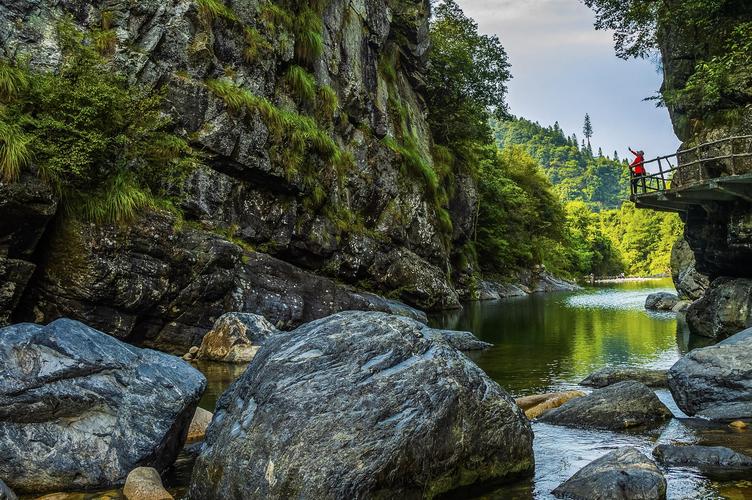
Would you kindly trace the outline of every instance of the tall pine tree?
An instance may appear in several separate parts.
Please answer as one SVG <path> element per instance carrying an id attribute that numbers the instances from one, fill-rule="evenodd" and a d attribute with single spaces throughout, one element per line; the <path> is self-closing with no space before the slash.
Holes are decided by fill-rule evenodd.
<path id="1" fill-rule="evenodd" d="M 587 144 L 589 148 L 590 146 L 590 139 L 592 138 L 593 134 L 593 129 L 591 121 L 589 114 L 586 113 L 584 121 L 583 132 L 587 140 Z"/>

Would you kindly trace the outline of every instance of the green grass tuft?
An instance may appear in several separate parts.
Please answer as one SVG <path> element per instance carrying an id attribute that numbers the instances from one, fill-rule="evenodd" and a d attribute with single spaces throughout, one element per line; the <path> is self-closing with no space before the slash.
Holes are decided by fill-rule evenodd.
<path id="1" fill-rule="evenodd" d="M 323 52 L 324 45 L 323 40 L 323 22 L 320 15 L 309 8 L 304 8 L 297 17 L 295 26 L 296 30 L 295 35 L 295 53 L 299 61 L 313 65 Z"/>
<path id="2" fill-rule="evenodd" d="M 6 61 L 0 59 L 0 102 L 7 102 L 15 98 L 21 93 L 28 89 L 29 81 L 27 72 L 22 69 L 12 65 Z"/>
<path id="3" fill-rule="evenodd" d="M 312 104 L 316 101 L 317 87 L 316 82 L 313 75 L 300 66 L 292 65 L 287 71 L 284 77 L 284 82 L 296 96 L 308 104 Z"/>
<path id="4" fill-rule="evenodd" d="M 271 44 L 266 39 L 256 28 L 246 27 L 244 31 L 245 48 L 244 49 L 244 59 L 246 63 L 253 63 L 260 59 L 259 58 L 272 50 Z"/>
<path id="5" fill-rule="evenodd" d="M 148 207 L 155 208 L 158 204 L 152 194 L 141 187 L 138 182 L 132 175 L 121 172 L 111 179 L 107 186 L 101 191 L 76 196 L 68 207 L 73 214 L 86 220 L 100 223 L 113 222 L 131 222 L 139 211 Z"/>
<path id="6" fill-rule="evenodd" d="M 238 20 L 237 16 L 230 7 L 229 7 L 221 0 L 197 0 L 200 15 L 203 20 L 208 23 L 212 22 L 217 18 L 223 18 L 236 23 Z"/>
<path id="7" fill-rule="evenodd" d="M 30 146 L 31 138 L 23 133 L 22 129 L 16 125 L 8 123 L 2 120 L 2 116 L 0 116 L 0 176 L 4 181 L 11 182 L 17 180 L 23 167 L 31 162 L 31 150 Z"/>
<path id="8" fill-rule="evenodd" d="M 336 92 L 329 85 L 322 85 L 318 90 L 317 107 L 322 116 L 328 120 L 331 120 L 339 107 L 339 101 Z"/>

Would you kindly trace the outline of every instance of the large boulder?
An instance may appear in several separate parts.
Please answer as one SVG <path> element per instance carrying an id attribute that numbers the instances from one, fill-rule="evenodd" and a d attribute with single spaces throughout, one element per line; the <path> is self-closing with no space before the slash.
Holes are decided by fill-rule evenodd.
<path id="1" fill-rule="evenodd" d="M 676 294 L 665 292 L 659 292 L 648 295 L 645 302 L 645 307 L 647 310 L 672 311 L 679 301 L 679 299 Z"/>
<path id="2" fill-rule="evenodd" d="M 632 367 L 606 366 L 592 373 L 580 382 L 581 385 L 600 388 L 619 382 L 630 380 L 638 381 L 650 387 L 667 387 L 667 370 L 652 369 Z"/>
<path id="3" fill-rule="evenodd" d="M 594 391 L 587 396 L 570 400 L 563 405 L 542 415 L 541 421 L 552 424 L 579 427 L 587 427 L 611 430 L 618 430 L 630 428 L 657 425 L 664 422 L 672 417 L 670 410 L 662 403 L 650 388 L 640 382 L 632 381 L 623 381 Z"/>
<path id="4" fill-rule="evenodd" d="M 565 482 L 560 485 L 552 492 L 555 497 L 569 499 L 652 500 L 660 500 L 665 498 L 667 485 L 665 478 L 658 468 L 648 457 L 631 447 L 625 447 L 613 451 L 590 463 Z"/>
<path id="5" fill-rule="evenodd" d="M 693 350 L 677 362 L 668 372 L 669 387 L 678 406 L 687 414 L 722 420 L 733 420 L 752 417 L 752 329 L 748 329 L 715 345 Z"/>
<path id="6" fill-rule="evenodd" d="M 192 499 L 217 498 L 332 498 L 432 496 L 477 482 L 505 480 L 533 471 L 532 436 L 530 425 L 512 399 L 476 365 L 437 335 L 428 335 L 424 325 L 408 318 L 373 312 L 343 312 L 270 337 L 251 362 L 248 369 L 220 398 L 202 450 L 194 468 L 188 497 Z"/>
<path id="7" fill-rule="evenodd" d="M 103 488 L 122 484 L 135 466 L 149 466 L 162 470 L 174 460 L 185 439 L 189 423 L 206 384 L 205 378 L 182 360 L 160 352 L 132 347 L 76 321 L 61 319 L 47 325 L 19 324 L 0 329 L 0 476 L 20 493 Z"/>
<path id="8" fill-rule="evenodd" d="M 696 270 L 694 253 L 685 239 L 681 238 L 674 245 L 672 249 L 670 265 L 672 274 L 672 279 L 680 299 L 693 301 L 702 297 L 709 284 L 709 278 L 705 275 Z"/>
<path id="9" fill-rule="evenodd" d="M 475 335 L 470 332 L 440 329 L 435 329 L 426 327 L 422 329 L 426 336 L 436 336 L 440 337 L 450 345 L 456 349 L 463 351 L 473 351 L 484 350 L 493 347 L 493 344 L 478 339 Z"/>
<path id="10" fill-rule="evenodd" d="M 717 339 L 722 339 L 752 326 L 752 279 L 745 279 L 719 278 L 713 281 L 703 297 L 695 302 L 688 308 L 686 317 L 691 333 Z"/>
<path id="11" fill-rule="evenodd" d="M 278 331 L 271 323 L 261 316 L 255 314 L 230 312 L 223 315 L 215 322 L 213 328 L 204 337 L 196 354 L 196 359 L 213 361 L 237 363 L 245 363 L 249 362 L 266 339 Z"/>
<path id="12" fill-rule="evenodd" d="M 719 446 L 679 445 L 662 444 L 653 449 L 653 455 L 662 465 L 676 467 L 692 467 L 698 469 L 709 476 L 727 479 L 734 478 L 744 479 L 752 477 L 752 457 L 736 452 L 730 448 Z"/>

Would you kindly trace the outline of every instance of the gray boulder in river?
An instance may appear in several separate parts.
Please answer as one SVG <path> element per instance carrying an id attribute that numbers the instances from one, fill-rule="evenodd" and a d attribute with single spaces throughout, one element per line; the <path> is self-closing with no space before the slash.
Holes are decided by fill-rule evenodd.
<path id="1" fill-rule="evenodd" d="M 752 326 L 752 279 L 746 278 L 735 279 L 723 277 L 714 280 L 701 299 L 697 300 L 687 309 L 686 320 L 691 332 L 695 334 L 716 339 L 723 339 Z"/>
<path id="2" fill-rule="evenodd" d="M 732 420 L 752 417 L 752 329 L 747 329 L 715 345 L 693 350 L 677 362 L 668 372 L 669 387 L 677 404 L 685 413 L 718 420 Z"/>
<path id="3" fill-rule="evenodd" d="M 631 447 L 625 447 L 613 451 L 587 465 L 568 480 L 557 487 L 552 493 L 558 498 L 575 499 L 642 500 L 660 500 L 665 498 L 667 485 L 665 478 L 655 464 L 648 457 Z"/>
<path id="4" fill-rule="evenodd" d="M 720 446 L 674 445 L 661 444 L 653 450 L 653 456 L 662 464 L 666 466 L 687 467 L 695 467 L 710 476 L 727 479 L 735 478 L 744 479 L 752 477 L 752 457 L 736 452 L 729 448 Z"/>
<path id="5" fill-rule="evenodd" d="M 546 423 L 576 427 L 587 427 L 611 430 L 616 430 L 660 424 L 672 417 L 670 410 L 659 400 L 652 390 L 642 383 L 630 380 L 610 385 L 594 391 L 587 396 L 570 400 L 563 405 L 542 415 L 540 420 Z"/>
<path id="6" fill-rule="evenodd" d="M 189 493 L 191 499 L 222 498 L 339 498 L 433 496 L 467 485 L 487 481 L 501 481 L 532 472 L 533 462 L 531 425 L 509 395 L 469 359 L 417 321 L 381 312 L 343 312 L 269 337 L 241 376 L 220 398 L 202 450 L 194 468 Z"/>
<path id="7" fill-rule="evenodd" d="M 659 292 L 651 294 L 646 298 L 645 307 L 648 310 L 671 311 L 679 301 L 678 295 L 666 292 Z"/>
<path id="8" fill-rule="evenodd" d="M 31 324 L 19 324 L 0 329 L 0 477 L 19 493 L 102 488 L 122 484 L 130 471 L 137 466 L 151 466 L 161 471 L 173 462 L 184 441 L 195 408 L 205 388 L 206 380 L 199 372 L 178 358 L 163 353 L 134 347 L 73 320 L 59 319 L 46 326 Z"/>
<path id="9" fill-rule="evenodd" d="M 606 366 L 592 373 L 586 378 L 579 383 L 581 385 L 599 388 L 605 387 L 612 384 L 628 380 L 632 380 L 640 382 L 651 387 L 667 387 L 667 372 L 664 370 L 630 367 Z"/>

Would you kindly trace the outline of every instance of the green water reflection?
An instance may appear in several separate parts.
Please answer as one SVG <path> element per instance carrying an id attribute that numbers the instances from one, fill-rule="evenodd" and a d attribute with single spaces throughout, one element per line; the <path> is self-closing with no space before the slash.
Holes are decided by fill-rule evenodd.
<path id="1" fill-rule="evenodd" d="M 541 294 L 515 299 L 470 303 L 460 312 L 447 313 L 432 317 L 433 326 L 471 331 L 481 338 L 496 345 L 491 349 L 470 355 L 489 375 L 514 395 L 523 395 L 570 387 L 594 370 L 606 365 L 668 367 L 689 349 L 696 347 L 704 340 L 690 337 L 683 320 L 672 313 L 645 312 L 644 303 L 647 294 L 659 291 L 674 291 L 669 279 L 603 285 L 576 292 Z"/>

